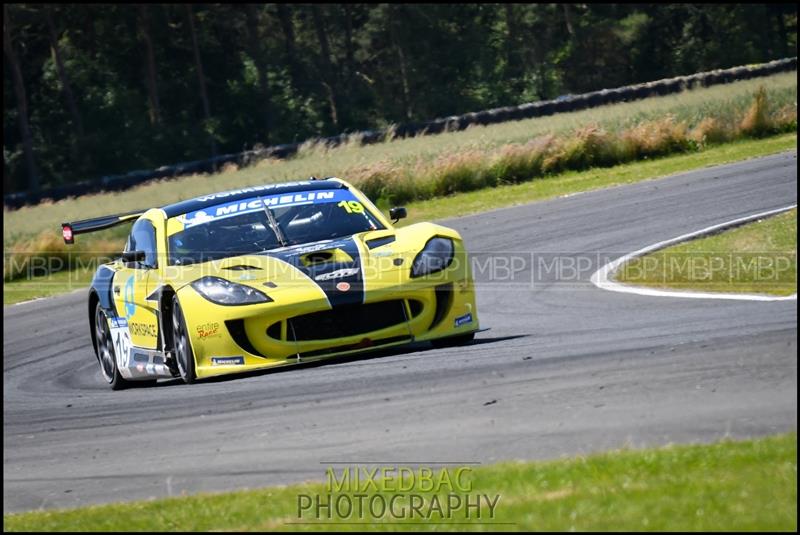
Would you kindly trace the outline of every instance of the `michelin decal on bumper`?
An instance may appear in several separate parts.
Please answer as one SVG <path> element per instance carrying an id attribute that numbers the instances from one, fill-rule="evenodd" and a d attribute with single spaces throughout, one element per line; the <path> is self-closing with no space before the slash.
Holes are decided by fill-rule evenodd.
<path id="1" fill-rule="evenodd" d="M 239 365 L 244 365 L 244 356 L 232 356 L 230 357 L 212 357 L 212 365 L 216 366 Z"/>
<path id="2" fill-rule="evenodd" d="M 457 327 L 471 323 L 473 320 L 471 312 L 466 314 L 455 318 L 454 322 L 454 326 Z"/>

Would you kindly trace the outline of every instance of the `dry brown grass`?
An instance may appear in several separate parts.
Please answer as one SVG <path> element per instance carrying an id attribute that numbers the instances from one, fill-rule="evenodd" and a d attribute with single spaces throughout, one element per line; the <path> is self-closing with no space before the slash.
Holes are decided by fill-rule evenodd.
<path id="1" fill-rule="evenodd" d="M 659 120 L 643 122 L 622 133 L 621 137 L 622 149 L 622 158 L 631 160 L 662 155 L 675 152 L 682 152 L 691 148 L 690 139 L 687 135 L 687 126 L 685 122 L 676 122 L 673 116 L 669 115 Z"/>
<path id="2" fill-rule="evenodd" d="M 559 140 L 554 135 L 546 135 L 535 138 L 525 144 L 514 144 L 501 147 L 494 153 L 490 159 L 489 167 L 491 176 L 496 177 L 496 184 L 513 184 L 522 182 L 527 180 L 532 176 L 543 174 L 545 157 L 558 146 Z"/>
<path id="3" fill-rule="evenodd" d="M 744 135 L 762 136 L 768 133 L 772 130 L 773 123 L 769 114 L 767 99 L 767 94 L 765 89 L 762 85 L 756 93 L 753 102 L 740 123 L 739 128 Z"/>
<path id="4" fill-rule="evenodd" d="M 778 129 L 783 132 L 797 130 L 797 108 L 796 103 L 792 104 L 788 104 L 780 108 L 774 115 L 773 119 L 776 124 Z"/>
<path id="5" fill-rule="evenodd" d="M 711 117 L 706 117 L 689 132 L 689 139 L 702 146 L 709 144 L 714 144 L 729 141 L 733 130 L 730 126 L 724 125 L 719 119 Z"/>
<path id="6" fill-rule="evenodd" d="M 573 169 L 578 170 L 596 166 L 607 166 L 619 162 L 619 157 L 618 153 L 619 141 L 598 125 L 594 124 L 577 129 L 571 137 L 558 139 L 556 143 L 550 144 L 545 152 L 542 167 L 543 173 L 553 173 Z"/>
<path id="7" fill-rule="evenodd" d="M 429 193 L 435 196 L 443 196 L 463 191 L 471 191 L 486 186 L 485 177 L 486 157 L 484 153 L 474 150 L 454 154 L 441 156 L 428 169 L 422 170 L 422 177 L 426 175 L 433 186 Z"/>
<path id="8" fill-rule="evenodd" d="M 796 105 L 788 105 L 773 113 L 769 113 L 766 93 L 761 87 L 753 97 L 753 103 L 742 117 L 735 121 L 714 117 L 703 117 L 692 130 L 686 120 L 677 120 L 671 113 L 659 119 L 642 121 L 618 132 L 610 132 L 595 122 L 560 136 L 550 134 L 535 137 L 526 143 L 510 143 L 489 151 L 468 148 L 431 159 L 420 157 L 399 163 L 386 160 L 353 168 L 345 175 L 370 197 L 391 204 L 420 200 L 502 184 L 517 183 L 565 171 L 610 166 L 640 159 L 702 149 L 706 146 L 764 132 L 788 131 L 796 127 Z"/>
<path id="9" fill-rule="evenodd" d="M 236 163 L 230 162 L 226 163 L 225 163 L 219 171 L 220 173 L 225 174 L 237 172 L 239 170 L 239 166 Z"/>

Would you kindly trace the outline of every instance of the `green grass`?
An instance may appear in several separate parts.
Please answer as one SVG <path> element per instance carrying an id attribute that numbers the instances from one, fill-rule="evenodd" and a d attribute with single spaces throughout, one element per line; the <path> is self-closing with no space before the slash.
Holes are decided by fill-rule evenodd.
<path id="1" fill-rule="evenodd" d="M 60 271 L 43 276 L 21 279 L 10 282 L 4 283 L 3 294 L 4 305 L 17 303 L 39 298 L 49 297 L 80 289 L 88 289 L 96 268 L 87 267 L 73 270 Z"/>
<path id="2" fill-rule="evenodd" d="M 677 155 L 620 165 L 610 168 L 598 168 L 585 171 L 571 172 L 520 184 L 490 188 L 407 204 L 409 218 L 400 222 L 401 226 L 421 221 L 442 219 L 537 201 L 614 186 L 628 184 L 667 176 L 709 166 L 720 165 L 795 149 L 797 145 L 797 134 L 785 134 L 759 140 L 743 140 L 712 147 L 702 152 Z"/>
<path id="3" fill-rule="evenodd" d="M 797 292 L 797 209 L 788 212 L 751 223 L 714 235 L 689 241 L 634 259 L 621 266 L 617 274 L 617 281 L 629 284 L 668 289 L 694 290 L 713 292 L 733 292 L 778 295 L 789 295 Z"/>
<path id="4" fill-rule="evenodd" d="M 433 522 L 424 521 L 418 516 L 401 520 L 389 514 L 379 519 L 370 515 L 344 514 L 321 519 L 334 524 L 320 524 L 312 509 L 298 512 L 301 496 L 329 495 L 326 483 L 313 483 L 219 494 L 207 494 L 59 511 L 41 511 L 4 515 L 5 531 L 195 531 L 224 530 L 247 531 L 303 530 L 382 531 L 410 530 L 431 531 L 495 530 L 542 531 L 635 531 L 690 530 L 797 531 L 797 440 L 795 432 L 756 440 L 724 441 L 708 445 L 685 445 L 643 450 L 625 450 L 545 462 L 510 462 L 474 468 L 458 485 L 454 466 L 447 469 L 459 497 L 485 495 L 497 501 L 491 518 L 484 503 L 482 518 L 467 518 L 463 507 L 441 514 L 429 514 L 434 495 L 445 504 L 451 487 L 445 484 L 438 487 L 439 492 L 427 492 L 419 485 L 401 494 L 400 507 L 410 502 L 409 494 L 419 494 L 425 501 L 420 513 Z M 387 500 L 395 494 L 384 479 L 377 490 L 366 490 L 367 500 L 380 493 Z M 334 498 L 346 494 L 353 498 L 355 489 L 350 492 L 333 492 Z M 325 479 L 325 467 L 321 467 L 320 479 Z"/>
<path id="5" fill-rule="evenodd" d="M 401 221 L 399 227 L 421 221 L 438 220 L 587 191 L 661 177 L 702 167 L 722 164 L 779 152 L 795 148 L 797 143 L 797 134 L 786 134 L 760 140 L 744 140 L 713 147 L 698 153 L 692 153 L 579 172 L 568 172 L 560 175 L 520 184 L 490 188 L 407 204 L 409 218 Z M 39 297 L 55 295 L 87 286 L 94 271 L 83 269 L 72 275 L 67 272 L 61 272 L 45 277 L 26 278 L 4 283 L 4 305 L 11 304 Z M 100 233 L 105 243 L 114 238 L 121 248 L 128 230 L 127 226 Z M 86 251 L 81 251 L 81 257 L 88 261 L 92 255 Z M 109 252 L 106 246 L 99 254 L 105 254 Z"/>
<path id="6" fill-rule="evenodd" d="M 336 175 L 346 179 L 355 174 L 357 169 L 383 164 L 390 169 L 424 167 L 425 163 L 456 154 L 486 154 L 505 145 L 523 144 L 546 134 L 563 135 L 590 124 L 596 124 L 610 132 L 618 132 L 642 122 L 670 116 L 692 128 L 707 117 L 718 117 L 721 123 L 737 122 L 751 105 L 755 91 L 763 85 L 768 89 L 771 110 L 795 104 L 797 99 L 797 73 L 785 73 L 778 75 L 688 91 L 683 93 L 550 116 L 470 128 L 464 131 L 405 139 L 365 146 L 354 144 L 330 150 L 311 148 L 288 160 L 266 160 L 248 168 L 211 175 L 199 175 L 149 183 L 123 192 L 110 192 L 37 205 L 12 211 L 4 210 L 4 248 L 39 235 L 43 231 L 59 232 L 61 222 L 162 205 L 216 191 L 269 182 L 277 182 L 307 177 Z"/>

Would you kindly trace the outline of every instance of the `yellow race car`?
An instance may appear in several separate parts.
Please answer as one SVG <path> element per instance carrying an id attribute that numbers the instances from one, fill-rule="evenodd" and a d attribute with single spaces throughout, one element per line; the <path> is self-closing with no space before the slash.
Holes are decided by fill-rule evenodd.
<path id="1" fill-rule="evenodd" d="M 120 389 L 135 381 L 155 382 L 159 378 L 181 377 L 186 383 L 213 376 L 300 363 L 422 341 L 443 345 L 470 343 L 479 327 L 472 275 L 460 235 L 453 229 L 425 222 L 397 229 L 358 189 L 338 178 L 263 185 L 207 195 L 158 208 L 62 224 L 64 241 L 73 244 L 75 235 L 135 220 L 121 258 L 98 268 L 89 290 L 88 311 L 92 342 L 103 375 L 113 389 Z M 389 210 L 394 223 L 406 215 L 404 207 Z"/>

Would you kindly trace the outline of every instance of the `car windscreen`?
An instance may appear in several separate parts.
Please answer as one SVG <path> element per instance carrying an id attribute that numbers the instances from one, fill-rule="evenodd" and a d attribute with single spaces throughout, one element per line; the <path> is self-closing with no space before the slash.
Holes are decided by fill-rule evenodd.
<path id="1" fill-rule="evenodd" d="M 216 205 L 178 216 L 178 221 L 183 225 L 183 229 L 169 236 L 169 265 L 186 265 L 240 255 L 258 253 L 282 247 L 348 236 L 361 232 L 385 228 L 377 218 L 347 189 L 322 190 L 256 197 Z"/>

